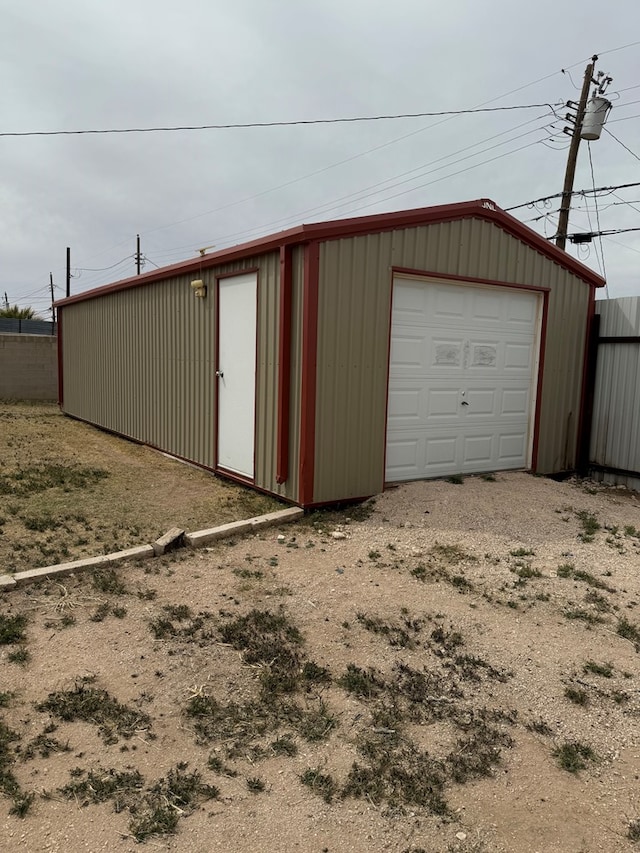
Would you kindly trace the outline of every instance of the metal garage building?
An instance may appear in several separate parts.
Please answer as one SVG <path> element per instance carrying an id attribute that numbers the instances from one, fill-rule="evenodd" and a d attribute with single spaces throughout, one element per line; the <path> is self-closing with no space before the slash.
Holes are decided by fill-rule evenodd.
<path id="1" fill-rule="evenodd" d="M 586 336 L 594 308 L 595 290 L 604 280 L 487 200 L 306 225 L 58 301 L 60 360 L 60 403 L 65 413 L 152 446 L 305 507 L 375 495 L 389 482 L 454 474 L 524 468 L 553 474 L 574 468 L 581 434 Z"/>

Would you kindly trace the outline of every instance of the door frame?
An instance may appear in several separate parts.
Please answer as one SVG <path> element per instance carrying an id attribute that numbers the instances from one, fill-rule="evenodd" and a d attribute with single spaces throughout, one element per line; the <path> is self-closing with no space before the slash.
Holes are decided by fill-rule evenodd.
<path id="1" fill-rule="evenodd" d="M 259 310 L 260 298 L 260 269 L 256 266 L 217 274 L 215 278 L 214 306 L 215 326 L 214 361 L 213 365 L 214 397 L 213 437 L 214 443 L 214 470 L 227 478 L 249 485 L 255 485 L 257 435 L 258 369 Z M 255 273 L 256 279 L 256 332 L 254 346 L 254 417 L 253 434 L 254 438 L 253 455 L 253 473 L 250 477 L 224 467 L 219 462 L 219 381 L 216 373 L 220 367 L 220 284 L 222 280 Z"/>
<path id="2" fill-rule="evenodd" d="M 527 459 L 530 467 L 526 470 L 536 471 L 542 391 L 545 356 L 549 295 L 551 288 L 547 286 L 521 284 L 496 280 L 394 266 L 389 270 L 389 292 L 387 358 L 387 375 L 385 409 L 384 449 L 382 463 L 382 480 L 384 489 L 398 486 L 402 481 L 387 481 L 388 417 L 393 308 L 394 282 L 395 278 L 402 278 L 424 282 L 426 284 L 434 284 L 440 281 L 450 284 L 503 288 L 538 293 L 542 297 L 535 328 L 536 339 L 538 344 L 534 362 L 536 377 L 531 383 L 532 393 Z"/>

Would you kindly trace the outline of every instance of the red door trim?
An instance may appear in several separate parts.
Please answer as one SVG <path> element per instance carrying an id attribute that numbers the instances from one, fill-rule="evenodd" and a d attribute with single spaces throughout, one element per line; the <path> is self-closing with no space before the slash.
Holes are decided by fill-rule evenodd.
<path id="1" fill-rule="evenodd" d="M 292 246 L 281 245 L 280 251 L 279 331 L 278 352 L 278 398 L 277 421 L 277 456 L 276 483 L 281 484 L 287 481 L 289 474 L 289 450 L 290 436 L 289 432 L 291 377 L 291 328 L 292 306 Z"/>
<path id="2" fill-rule="evenodd" d="M 319 243 L 315 241 L 305 245 L 304 252 L 304 274 L 302 362 L 300 439 L 299 486 L 299 503 L 303 506 L 313 505 L 314 491 L 316 392 L 317 378 L 318 303 L 319 289 Z"/>

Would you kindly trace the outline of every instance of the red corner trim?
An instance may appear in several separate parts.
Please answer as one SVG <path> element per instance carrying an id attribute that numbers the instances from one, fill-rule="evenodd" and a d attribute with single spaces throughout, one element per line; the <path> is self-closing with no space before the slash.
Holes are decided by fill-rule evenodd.
<path id="1" fill-rule="evenodd" d="M 316 386 L 318 321 L 319 247 L 318 242 L 311 242 L 304 247 L 304 274 L 302 364 L 300 441 L 299 486 L 299 503 L 303 506 L 312 505 L 314 491 L 315 441 Z"/>
<path id="2" fill-rule="evenodd" d="M 277 459 L 276 482 L 280 484 L 287 482 L 289 474 L 289 443 L 291 364 L 291 324 L 292 302 L 292 248 L 283 244 L 280 248 L 280 282 L 279 307 L 278 376 L 277 449 Z"/>

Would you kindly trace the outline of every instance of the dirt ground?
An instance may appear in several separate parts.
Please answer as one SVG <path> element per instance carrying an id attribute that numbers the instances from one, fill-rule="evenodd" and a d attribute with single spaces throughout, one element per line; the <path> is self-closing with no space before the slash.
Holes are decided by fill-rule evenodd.
<path id="1" fill-rule="evenodd" d="M 221 849 L 245 853 L 369 851 L 400 853 L 582 853 L 638 850 L 640 835 L 640 500 L 626 491 L 512 473 L 402 486 L 350 511 L 314 513 L 299 522 L 193 552 L 181 551 L 154 561 L 15 590 L 0 598 L 0 787 L 0 833 L 3 851 L 130 851 L 148 848 L 188 853 Z"/>
<path id="2" fill-rule="evenodd" d="M 272 499 L 224 481 L 154 451 L 64 416 L 54 404 L 0 402 L 0 571 L 18 571 L 121 550 L 155 540 L 174 525 L 192 531 L 282 507 Z"/>

